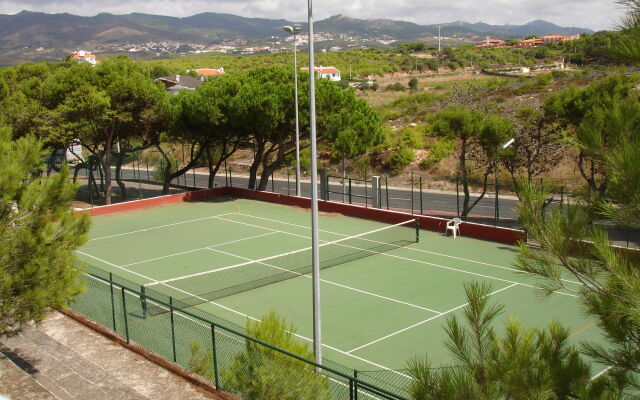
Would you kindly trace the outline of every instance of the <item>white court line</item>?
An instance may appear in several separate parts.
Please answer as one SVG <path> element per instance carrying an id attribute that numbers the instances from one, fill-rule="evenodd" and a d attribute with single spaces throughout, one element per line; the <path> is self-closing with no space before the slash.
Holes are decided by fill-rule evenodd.
<path id="1" fill-rule="evenodd" d="M 535 275 L 530 273 L 525 272 L 512 268 L 489 263 L 482 262 L 470 259 L 463 258 L 416 248 L 414 247 L 401 247 L 408 250 L 424 253 L 432 254 L 458 260 L 465 261 L 482 265 L 494 267 L 512 271 L 528 275 Z M 272 219 L 252 215 L 243 213 L 237 213 L 240 215 L 272 222 L 298 227 L 305 228 L 305 226 Z M 321 229 L 319 231 L 345 237 L 349 235 Z M 580 297 L 572 294 L 558 292 L 553 292 L 555 293 L 575 297 Z M 563 281 L 582 285 L 578 282 L 564 279 L 560 279 Z M 365 238 L 362 240 L 367 240 L 380 243 L 384 243 Z M 536 287 L 533 286 L 522 283 L 522 285 L 530 287 Z M 256 227 L 260 227 L 257 225 L 250 225 Z M 233 222 L 239 222 L 238 220 Z"/>
<path id="2" fill-rule="evenodd" d="M 148 259 L 141 261 L 136 262 L 122 265 L 122 267 L 127 267 L 141 264 L 162 259 L 164 259 L 176 256 L 190 253 L 208 249 L 210 247 L 215 247 L 252 239 L 277 233 L 278 232 L 268 232 L 257 235 L 243 238 L 231 241 L 203 247 L 185 251 L 171 254 L 164 256 Z"/>
<path id="3" fill-rule="evenodd" d="M 187 223 L 209 219 L 216 218 L 227 215 L 236 214 L 237 212 L 228 213 L 212 216 L 205 217 L 189 220 L 168 224 L 147 228 L 111 235 L 90 239 L 89 242 L 127 235 L 142 232 L 158 229 L 166 227 L 178 225 Z"/>
<path id="4" fill-rule="evenodd" d="M 166 286 L 183 293 L 190 297 L 196 298 L 203 301 L 205 303 L 211 304 L 235 314 L 248 318 L 255 321 L 261 321 L 258 319 L 216 302 L 208 300 L 180 289 L 167 285 Z M 322 346 L 326 348 L 362 361 L 381 369 L 387 370 L 406 377 L 406 375 L 385 366 L 357 356 L 349 354 L 346 352 L 323 343 Z M 154 281 L 154 279 L 139 273 L 127 269 L 107 261 L 78 250 L 74 250 L 77 252 L 91 258 L 106 264 L 130 273 L 151 281 Z M 299 334 L 293 334 L 297 337 L 309 342 L 313 342 L 313 340 Z"/>
<path id="5" fill-rule="evenodd" d="M 440 312 L 435 310 L 420 306 L 385 296 L 380 295 L 359 289 L 351 287 L 327 280 L 323 279 L 319 279 L 322 282 L 333 285 L 364 294 L 401 304 L 433 313 L 440 314 Z M 293 274 L 302 277 L 312 278 L 307 274 L 298 273 L 294 271 L 256 260 L 230 253 L 217 249 L 212 248 L 209 250 L 250 261 Z"/>
<path id="6" fill-rule="evenodd" d="M 605 374 L 614 367 L 612 366 L 608 366 L 601 371 L 597 373 L 597 374 L 590 378 L 590 381 L 593 381 L 599 378 Z"/>
<path id="7" fill-rule="evenodd" d="M 391 337 L 436 319 L 462 308 L 466 307 L 470 303 L 466 303 L 461 305 L 430 318 L 412 325 L 390 334 L 355 348 L 346 352 L 349 354 Z M 517 282 L 513 284 L 490 293 L 484 297 L 488 297 L 518 285 Z"/>
<path id="8" fill-rule="evenodd" d="M 212 270 L 209 270 L 187 275 L 164 280 L 157 281 L 146 284 L 145 286 L 150 286 L 172 282 L 215 273 L 243 266 L 248 264 L 265 261 L 307 251 L 313 248 L 310 246 L 304 248 L 292 251 L 286 253 L 282 253 L 242 263 L 240 263 Z M 364 232 L 360 234 L 342 238 L 334 241 L 323 243 L 319 246 L 322 247 L 334 244 L 340 245 L 340 242 L 357 238 L 373 233 L 389 229 L 395 226 L 405 225 L 409 221 L 407 221 L 393 225 L 382 227 L 372 231 Z M 299 235 L 269 228 L 265 228 L 276 232 L 298 236 Z M 221 218 L 220 219 L 231 222 L 236 222 L 234 221 Z M 308 237 L 304 236 L 306 239 L 310 239 Z M 365 250 L 363 249 L 355 248 L 359 250 Z M 249 225 L 251 224 L 241 223 L 244 224 Z"/>

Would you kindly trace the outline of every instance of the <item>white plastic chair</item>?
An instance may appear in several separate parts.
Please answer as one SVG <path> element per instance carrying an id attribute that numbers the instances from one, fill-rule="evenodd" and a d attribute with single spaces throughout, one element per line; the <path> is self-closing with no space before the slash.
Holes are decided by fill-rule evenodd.
<path id="1" fill-rule="evenodd" d="M 448 231 L 452 231 L 454 239 L 455 239 L 457 235 L 460 235 L 460 229 L 459 225 L 461 224 L 462 220 L 459 218 L 453 218 L 453 219 L 447 222 L 446 227 L 445 236 L 448 236 Z"/>

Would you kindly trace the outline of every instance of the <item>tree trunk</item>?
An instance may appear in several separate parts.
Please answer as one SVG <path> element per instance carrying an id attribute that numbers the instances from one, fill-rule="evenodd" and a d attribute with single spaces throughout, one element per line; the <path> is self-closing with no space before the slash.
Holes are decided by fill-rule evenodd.
<path id="1" fill-rule="evenodd" d="M 125 156 L 125 152 L 121 150 L 117 157 L 117 161 L 115 175 L 116 181 L 120 189 L 121 193 L 122 200 L 125 201 L 127 200 L 127 194 L 126 187 L 122 179 L 121 173 L 122 171 L 122 165 Z"/>
<path id="2" fill-rule="evenodd" d="M 209 173 L 208 182 L 208 188 L 213 188 L 214 186 L 215 175 L 217 171 L 214 170 L 213 161 L 213 156 L 211 152 L 211 149 L 208 147 L 206 151 L 207 159 L 207 165 Z"/>
<path id="3" fill-rule="evenodd" d="M 466 139 L 463 139 L 461 143 L 461 150 L 459 158 L 459 166 L 461 174 L 464 195 L 463 204 L 463 209 L 461 215 L 465 220 L 469 211 L 468 207 L 470 198 L 469 190 L 468 173 L 466 166 L 466 148 L 467 144 Z"/>
<path id="4" fill-rule="evenodd" d="M 104 177 L 104 184 L 105 204 L 107 205 L 111 204 L 112 199 L 111 198 L 112 194 L 111 169 L 110 170 L 113 133 L 109 131 L 106 136 L 103 159 Z"/>
<path id="5" fill-rule="evenodd" d="M 251 189 L 256 189 L 256 184 L 257 174 L 258 168 L 262 161 L 263 160 L 265 143 L 256 141 L 256 147 L 254 154 L 254 158 L 251 166 L 249 172 L 250 173 L 249 177 L 248 188 Z"/>

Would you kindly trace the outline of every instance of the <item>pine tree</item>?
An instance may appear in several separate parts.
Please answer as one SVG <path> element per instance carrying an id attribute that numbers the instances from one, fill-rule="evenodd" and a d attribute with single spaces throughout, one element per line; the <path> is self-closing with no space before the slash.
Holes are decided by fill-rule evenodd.
<path id="1" fill-rule="evenodd" d="M 60 173 L 44 179 L 41 174 L 45 154 L 40 141 L 31 136 L 25 136 L 13 142 L 9 128 L 0 127 L 0 335 L 14 335 L 19 332 L 23 324 L 29 321 L 41 322 L 51 307 L 63 307 L 83 289 L 77 275 L 81 272 L 74 262 L 73 251 L 85 241 L 90 219 L 84 215 L 77 215 L 69 205 L 77 189 L 71 182 L 68 168 L 63 167 Z"/>

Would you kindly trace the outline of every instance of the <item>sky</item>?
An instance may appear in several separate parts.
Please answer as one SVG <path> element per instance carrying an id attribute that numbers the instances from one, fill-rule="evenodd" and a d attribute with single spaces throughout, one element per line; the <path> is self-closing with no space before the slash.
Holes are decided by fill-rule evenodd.
<path id="1" fill-rule="evenodd" d="M 316 0 L 313 4 L 314 20 L 320 20 L 339 13 L 354 18 L 385 18 L 408 21 L 424 25 L 457 21 L 482 22 L 501 25 L 506 24 L 518 25 L 537 19 L 543 19 L 561 26 L 589 28 L 594 30 L 613 29 L 625 10 L 613 0 L 409 0 Z M 51 13 L 68 13 L 87 16 L 92 16 L 102 12 L 121 14 L 136 12 L 184 17 L 203 12 L 229 13 L 246 17 L 280 19 L 298 22 L 307 20 L 307 1 L 303 0 L 120 0 L 105 0 L 98 2 L 94 0 L 0 0 L 0 14 L 14 14 L 23 10 Z"/>

